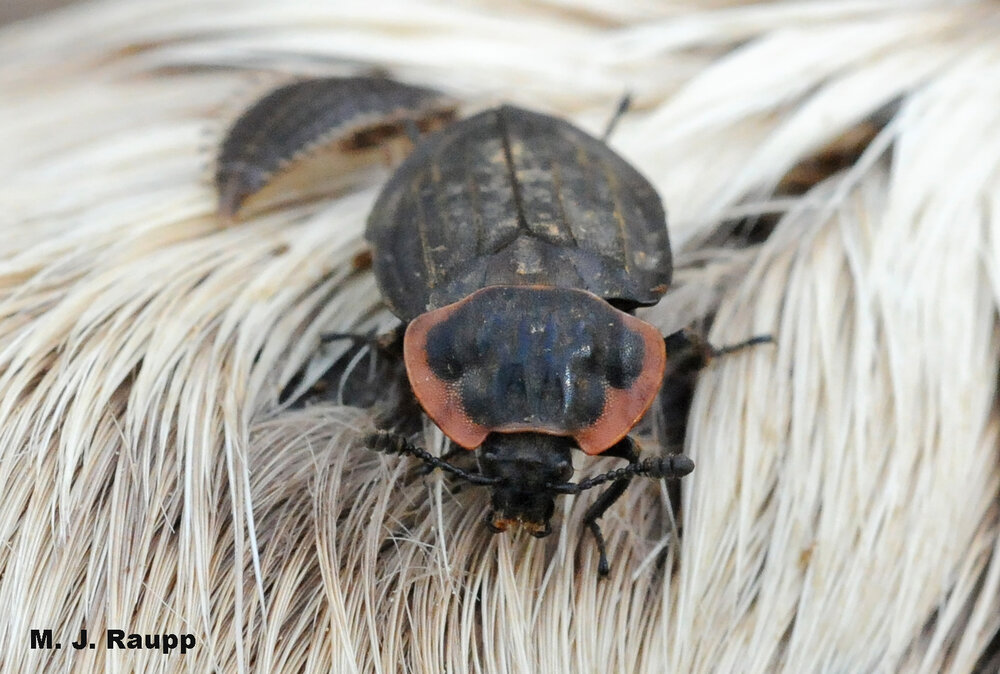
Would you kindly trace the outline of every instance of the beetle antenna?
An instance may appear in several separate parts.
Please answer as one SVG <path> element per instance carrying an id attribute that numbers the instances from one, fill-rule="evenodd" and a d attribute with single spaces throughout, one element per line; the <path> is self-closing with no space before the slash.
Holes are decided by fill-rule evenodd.
<path id="1" fill-rule="evenodd" d="M 619 101 L 615 112 L 609 121 L 602 136 L 602 140 L 606 143 L 609 139 L 621 118 L 628 112 L 632 105 L 633 101 L 631 92 L 626 91 Z"/>
<path id="2" fill-rule="evenodd" d="M 438 468 L 464 479 L 474 484 L 488 486 L 498 484 L 501 479 L 486 477 L 480 474 L 466 471 L 414 445 L 403 435 L 389 431 L 377 431 L 367 435 L 364 439 L 364 443 L 367 448 L 381 453 L 396 455 L 410 455 L 422 461 L 433 468 Z"/>
<path id="3" fill-rule="evenodd" d="M 552 491 L 564 494 L 577 494 L 605 483 L 631 479 L 636 476 L 674 479 L 682 477 L 693 471 L 695 463 L 684 454 L 675 454 L 662 457 L 648 458 L 576 483 L 569 482 L 561 483 L 550 483 L 545 486 Z"/>

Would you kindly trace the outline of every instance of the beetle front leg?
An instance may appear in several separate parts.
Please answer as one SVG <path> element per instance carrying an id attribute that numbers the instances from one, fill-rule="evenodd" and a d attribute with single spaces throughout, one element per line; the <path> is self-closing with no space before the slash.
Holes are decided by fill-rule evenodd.
<path id="1" fill-rule="evenodd" d="M 298 390 L 306 368 L 296 373 L 282 391 L 279 398 L 282 403 L 289 402 L 294 394 L 297 399 L 291 404 L 301 406 L 315 400 L 329 400 L 356 407 L 373 408 L 376 428 L 402 430 L 408 433 L 416 433 L 422 426 L 420 407 L 413 394 L 403 364 L 403 339 L 407 324 L 402 324 L 379 335 L 374 332 L 363 333 L 335 332 L 323 334 L 320 339 L 325 342 L 346 341 L 349 345 L 345 352 L 306 390 Z M 370 366 L 363 370 L 356 367 L 367 356 Z"/>
<path id="2" fill-rule="evenodd" d="M 691 329 L 683 329 L 664 337 L 667 354 L 667 367 L 660 393 L 660 408 L 663 414 L 662 441 L 668 453 L 682 453 L 687 430 L 688 420 L 698 374 L 713 358 L 733 353 L 757 344 L 773 342 L 771 335 L 759 335 L 735 344 L 722 347 L 714 347 Z M 667 489 L 670 502 L 675 510 L 679 508 L 681 483 L 668 483 Z"/>
<path id="3" fill-rule="evenodd" d="M 594 537 L 599 553 L 598 575 L 602 579 L 609 574 L 610 569 L 606 551 L 606 544 L 600 526 L 596 521 L 623 495 L 631 480 L 631 476 L 614 481 L 609 488 L 602 492 L 595 502 L 589 507 L 584 516 L 583 522 L 590 530 Z M 639 457 L 634 441 L 627 436 L 603 453 L 607 455 L 625 459 L 631 464 L 636 463 Z"/>

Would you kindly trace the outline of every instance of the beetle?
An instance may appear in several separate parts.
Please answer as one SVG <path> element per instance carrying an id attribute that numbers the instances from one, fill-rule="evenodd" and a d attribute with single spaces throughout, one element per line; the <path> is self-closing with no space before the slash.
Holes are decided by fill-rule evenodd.
<path id="1" fill-rule="evenodd" d="M 493 492 L 483 521 L 495 534 L 519 526 L 538 538 L 549 534 L 557 495 L 575 494 L 610 483 L 583 516 L 599 551 L 598 576 L 609 574 L 606 546 L 598 520 L 624 492 L 633 477 L 679 478 L 694 470 L 692 459 L 680 453 L 641 459 L 637 442 L 629 435 L 660 392 L 668 369 L 678 385 L 665 387 L 677 428 L 693 386 L 693 376 L 714 357 L 771 339 L 763 335 L 719 350 L 686 330 L 663 337 L 656 328 L 635 316 L 635 309 L 657 303 L 671 285 L 672 257 L 664 209 L 654 186 L 604 142 L 559 118 L 507 104 L 453 123 L 419 141 L 417 123 L 448 98 L 427 90 L 380 83 L 364 105 L 338 98 L 339 113 L 323 107 L 332 88 L 343 94 L 365 85 L 328 82 L 273 93 L 241 117 L 224 145 L 219 167 L 232 166 L 262 184 L 270 171 L 350 117 L 344 111 L 366 109 L 365 124 L 378 124 L 379 112 L 400 108 L 389 129 L 404 123 L 416 147 L 391 176 L 372 207 L 366 230 L 374 275 L 386 305 L 402 321 L 398 329 L 377 338 L 333 332 L 323 338 L 373 341 L 380 351 L 403 360 L 410 395 L 404 405 L 417 403 L 455 446 L 448 456 L 438 457 L 417 446 L 385 416 L 363 442 L 373 451 L 409 455 Z M 626 466 L 574 483 L 572 452 L 626 459 Z M 240 201 L 225 195 L 246 193 L 246 176 L 219 182 L 222 203 L 235 211 Z M 467 471 L 447 459 L 462 450 L 476 450 L 478 471 Z M 606 129 L 604 140 L 627 107 L 627 97 Z M 255 138 L 261 147 L 248 147 L 248 138 Z"/>
<path id="2" fill-rule="evenodd" d="M 693 471 L 694 463 L 682 453 L 640 460 L 637 443 L 628 435 L 660 391 L 669 354 L 689 363 L 683 369 L 696 371 L 712 357 L 771 339 L 762 336 L 719 350 L 683 331 L 667 337 L 633 314 L 636 308 L 655 304 L 670 287 L 672 260 L 664 210 L 654 187 L 607 144 L 559 118 L 504 104 L 455 123 L 426 138 L 393 174 L 376 201 L 366 225 L 377 283 L 389 308 L 402 322 L 402 353 L 412 391 L 428 416 L 457 447 L 478 452 L 478 472 L 466 471 L 413 445 L 405 436 L 382 429 L 365 439 L 372 450 L 410 455 L 493 491 L 485 525 L 497 533 L 518 525 L 539 538 L 550 533 L 556 495 L 573 494 L 611 482 L 583 517 L 599 548 L 599 576 L 609 573 L 605 541 L 597 520 L 620 497 L 633 477 L 679 478 Z M 572 483 L 572 450 L 626 459 L 627 466 L 577 483 Z"/>
<path id="3" fill-rule="evenodd" d="M 332 146 L 343 156 L 358 155 L 377 148 L 384 148 L 395 139 L 408 137 L 412 141 L 422 132 L 439 128 L 453 119 L 457 109 L 457 101 L 433 89 L 408 85 L 384 77 L 368 76 L 352 76 L 303 79 L 276 88 L 249 107 L 233 122 L 221 144 L 216 163 L 215 181 L 219 197 L 219 213 L 226 221 L 232 221 L 248 199 L 256 194 L 281 171 L 320 148 Z"/>

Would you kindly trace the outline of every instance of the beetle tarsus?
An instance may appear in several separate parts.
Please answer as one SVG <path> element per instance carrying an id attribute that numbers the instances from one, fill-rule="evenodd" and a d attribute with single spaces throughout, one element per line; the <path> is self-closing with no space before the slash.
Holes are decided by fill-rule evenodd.
<path id="1" fill-rule="evenodd" d="M 766 343 L 774 343 L 774 337 L 769 334 L 755 336 L 740 342 L 719 347 L 714 346 L 691 329 L 683 329 L 664 337 L 665 344 L 671 369 L 669 376 L 677 377 L 697 371 L 705 367 L 713 358 L 734 353 L 749 347 Z"/>
<path id="2" fill-rule="evenodd" d="M 679 478 L 690 473 L 694 468 L 694 462 L 687 456 L 680 454 L 649 458 L 638 462 L 638 452 L 633 441 L 627 437 L 615 447 L 617 456 L 631 461 L 624 467 L 581 482 L 576 485 L 581 491 L 610 480 L 614 483 L 597 498 L 584 515 L 584 523 L 590 530 L 594 537 L 599 553 L 598 576 L 605 579 L 610 569 L 607 557 L 605 538 L 597 521 L 624 493 L 633 477 L 638 476 L 654 478 Z M 622 445 L 626 440 L 628 445 Z"/>
<path id="3" fill-rule="evenodd" d="M 609 573 L 609 563 L 607 557 L 605 540 L 597 520 L 622 496 L 629 485 L 631 476 L 616 481 L 606 490 L 597 499 L 588 509 L 584 517 L 584 523 L 590 530 L 594 537 L 599 553 L 598 574 L 600 578 L 605 578 Z"/>
<path id="4" fill-rule="evenodd" d="M 708 345 L 711 350 L 711 356 L 716 357 L 733 353 L 755 345 L 769 343 L 774 343 L 773 335 L 768 334 L 763 335 L 758 335 L 743 341 L 733 344 L 720 347 L 716 347 Z"/>
<path id="5" fill-rule="evenodd" d="M 355 344 L 366 344 L 373 345 L 375 341 L 375 331 L 371 330 L 363 333 L 335 332 L 327 332 L 320 335 L 321 342 L 325 343 L 339 341 L 349 341 Z"/>
<path id="6" fill-rule="evenodd" d="M 595 518 L 585 522 L 592 533 L 599 551 L 598 574 L 599 579 L 604 579 L 609 575 L 610 567 L 606 552 L 606 546 L 602 531 Z"/>

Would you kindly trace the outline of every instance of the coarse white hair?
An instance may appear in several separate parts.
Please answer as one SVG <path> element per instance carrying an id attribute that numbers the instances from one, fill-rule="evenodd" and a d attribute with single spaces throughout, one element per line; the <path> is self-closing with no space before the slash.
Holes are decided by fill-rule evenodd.
<path id="1" fill-rule="evenodd" d="M 103 0 L 0 30 L 0 611 L 2 671 L 438 672 L 997 672 L 996 633 L 1000 624 L 1000 480 L 996 402 L 1000 260 L 1000 6 L 988 1 L 576 2 L 161 0 Z M 278 396 L 304 367 L 309 381 L 340 354 L 319 341 L 321 333 L 391 327 L 370 272 L 356 270 L 365 217 L 387 172 L 381 168 L 322 198 L 307 199 L 222 226 L 207 171 L 227 123 L 269 85 L 295 77 L 361 72 L 376 66 L 404 81 L 442 89 L 472 109 L 504 100 L 565 117 L 597 134 L 625 90 L 636 99 L 610 143 L 657 186 L 666 205 L 676 259 L 675 290 L 642 316 L 665 331 L 708 317 L 716 345 L 770 332 L 777 342 L 714 361 L 698 381 L 684 447 L 698 466 L 685 480 L 676 521 L 664 485 L 639 480 L 603 519 L 612 565 L 610 578 L 597 580 L 595 550 L 580 521 L 593 495 L 561 498 L 552 537 L 492 536 L 480 523 L 488 495 L 360 446 L 372 412 L 327 402 L 292 410 Z M 195 635 L 198 645 L 184 654 L 147 649 L 70 648 L 82 630 Z M 782 190 L 792 172 L 867 124 L 873 129 L 850 160 L 796 190 Z M 45 628 L 63 648 L 30 648 L 29 632 Z M 612 468 L 614 461 L 576 462 L 583 475 Z M 428 423 L 425 445 L 440 453 L 444 438 Z"/>

